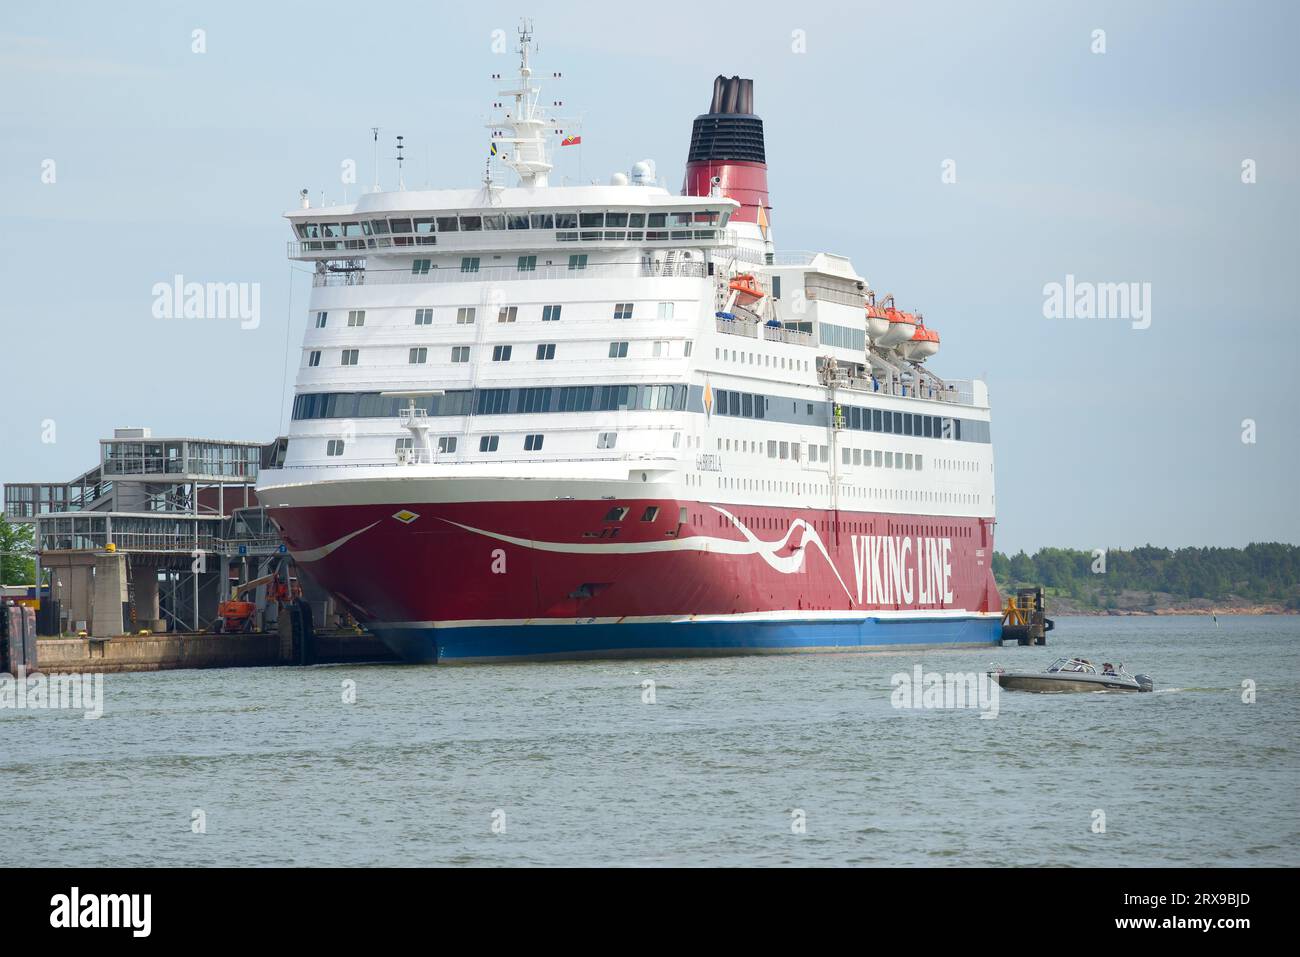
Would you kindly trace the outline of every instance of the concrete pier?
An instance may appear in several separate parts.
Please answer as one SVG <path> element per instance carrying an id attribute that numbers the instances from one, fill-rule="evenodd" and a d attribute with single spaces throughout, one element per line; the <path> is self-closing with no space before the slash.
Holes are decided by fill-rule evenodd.
<path id="1" fill-rule="evenodd" d="M 39 640 L 40 670 L 47 673 L 99 672 L 104 673 L 200 668 L 220 668 L 282 665 L 280 634 L 269 634 L 121 636 L 105 640 L 82 638 L 43 638 Z M 392 662 L 398 660 L 379 640 L 368 634 L 333 633 L 315 635 L 315 655 L 317 663 Z"/>
<path id="2" fill-rule="evenodd" d="M 95 635 L 120 635 L 124 632 L 123 604 L 128 600 L 125 556 L 120 554 L 97 554 L 95 558 L 93 591 L 94 595 L 90 634 Z"/>

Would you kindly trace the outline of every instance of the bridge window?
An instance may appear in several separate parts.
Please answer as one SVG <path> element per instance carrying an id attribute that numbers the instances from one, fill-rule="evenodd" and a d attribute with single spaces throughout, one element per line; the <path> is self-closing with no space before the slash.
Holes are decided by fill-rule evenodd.
<path id="1" fill-rule="evenodd" d="M 409 349 L 409 353 L 408 364 L 424 364 L 427 360 L 427 348 L 423 347 L 418 347 Z"/>
<path id="2" fill-rule="evenodd" d="M 432 325 L 433 317 L 433 312 L 432 308 L 421 308 L 416 310 L 415 315 L 415 325 Z"/>
<path id="3" fill-rule="evenodd" d="M 462 307 L 457 309 L 457 324 L 472 324 L 475 322 L 476 310 L 474 307 Z"/>
<path id="4" fill-rule="evenodd" d="M 352 327 L 360 327 L 364 326 L 365 320 L 365 310 L 349 310 L 347 326 Z"/>
<path id="5" fill-rule="evenodd" d="M 470 346 L 456 346 L 452 348 L 451 359 L 452 363 L 465 363 L 469 362 L 470 354 Z"/>
<path id="6" fill-rule="evenodd" d="M 525 442 L 524 447 L 526 451 L 538 451 L 543 448 L 544 434 L 529 434 L 525 436 Z"/>
<path id="7" fill-rule="evenodd" d="M 530 272 L 536 270 L 537 257 L 533 254 L 528 256 L 518 256 L 517 271 L 522 272 Z"/>
<path id="8" fill-rule="evenodd" d="M 615 320 L 631 319 L 633 314 L 633 303 L 616 303 L 614 307 L 613 316 Z"/>
<path id="9" fill-rule="evenodd" d="M 512 345 L 498 345 L 493 347 L 493 354 L 492 361 L 497 362 L 510 361 L 512 350 Z"/>
<path id="10" fill-rule="evenodd" d="M 499 435 L 485 435 L 480 438 L 479 452 L 497 452 L 499 445 Z"/>
<path id="11" fill-rule="evenodd" d="M 359 355 L 359 350 L 355 349 L 346 349 L 341 351 L 341 365 L 346 366 L 354 366 L 358 365 Z"/>
<path id="12" fill-rule="evenodd" d="M 344 440 L 340 439 L 330 439 L 327 443 L 326 455 L 332 457 L 343 455 L 345 445 Z"/>
<path id="13" fill-rule="evenodd" d="M 321 353 L 319 350 L 314 350 L 309 353 L 308 366 L 311 367 L 316 367 L 320 365 Z"/>
<path id="14" fill-rule="evenodd" d="M 559 321 L 561 317 L 562 306 L 557 303 L 552 305 L 544 305 L 542 313 L 542 321 Z"/>
<path id="15" fill-rule="evenodd" d="M 556 346 L 556 343 L 539 343 L 536 348 L 536 360 L 549 360 L 554 359 Z"/>
<path id="16" fill-rule="evenodd" d="M 480 257 L 462 257 L 460 271 L 463 273 L 475 273 L 479 271 L 480 267 Z"/>

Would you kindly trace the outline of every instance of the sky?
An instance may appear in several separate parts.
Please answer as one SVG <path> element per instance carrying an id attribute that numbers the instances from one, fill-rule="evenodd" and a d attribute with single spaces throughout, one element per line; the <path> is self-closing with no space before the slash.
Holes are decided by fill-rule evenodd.
<path id="1" fill-rule="evenodd" d="M 375 3 L 114 3 L 4 4 L 0 27 L 0 481 L 68 481 L 90 467 L 114 426 L 149 425 L 155 433 L 269 440 L 283 432 L 310 292 L 306 264 L 286 261 L 287 211 L 307 187 L 315 203 L 355 200 L 359 186 L 341 184 L 342 163 L 355 161 L 361 188 L 375 179 L 370 127 L 381 128 L 380 185 L 394 187 L 393 136 L 405 136 L 407 187 L 478 185 L 497 73 L 513 69 L 513 32 L 521 15 L 534 18 L 541 74 L 564 73 L 543 95 L 581 118 L 582 148 L 559 151 L 554 183 L 599 180 L 651 157 L 669 189 L 679 189 L 692 118 L 707 110 L 715 74 L 752 76 L 765 131 L 777 248 L 847 254 L 873 287 L 922 312 L 943 338 L 933 369 L 944 378 L 985 377 L 993 405 L 999 550 L 1245 544 L 1254 541 L 1300 542 L 1296 271 L 1300 263 L 1300 5 L 1286 2 L 745 3 L 743 16 L 673 0 L 632 8 L 586 3 Z M 259 283 L 260 323 L 155 318 L 153 287 L 179 274 L 192 281 Z M 1149 291 L 1149 319 L 1050 317 L 1045 286 L 1076 283 L 1133 283 Z"/>

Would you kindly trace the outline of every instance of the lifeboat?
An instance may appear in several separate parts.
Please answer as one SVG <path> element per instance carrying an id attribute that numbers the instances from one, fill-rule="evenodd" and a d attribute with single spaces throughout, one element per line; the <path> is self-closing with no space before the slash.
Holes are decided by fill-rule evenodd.
<path id="1" fill-rule="evenodd" d="M 884 307 L 868 304 L 866 308 L 866 334 L 873 343 L 885 335 L 889 329 L 889 320 Z"/>
<path id="2" fill-rule="evenodd" d="M 764 293 L 753 274 L 739 274 L 730 281 L 729 288 L 735 295 L 735 301 L 741 305 L 748 305 L 762 298 Z"/>
<path id="3" fill-rule="evenodd" d="M 898 349 L 904 359 L 915 362 L 920 362 L 936 354 L 939 349 L 940 337 L 936 331 L 923 325 L 918 325 L 911 339 L 899 344 Z"/>
<path id="4" fill-rule="evenodd" d="M 914 314 L 891 308 L 885 308 L 885 312 L 889 327 L 881 337 L 876 341 L 876 345 L 883 348 L 891 348 L 912 338 L 917 327 L 917 320 Z"/>

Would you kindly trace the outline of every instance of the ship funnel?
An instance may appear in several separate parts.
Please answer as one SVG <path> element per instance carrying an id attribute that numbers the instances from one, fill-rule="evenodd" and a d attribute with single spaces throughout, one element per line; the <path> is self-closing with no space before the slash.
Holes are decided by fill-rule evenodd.
<path id="1" fill-rule="evenodd" d="M 768 195 L 763 122 L 753 111 L 753 79 L 718 76 L 714 81 L 709 113 L 698 116 L 694 121 L 683 189 L 683 195 L 709 196 L 716 187 L 722 194 L 739 202 L 742 206 L 732 217 L 733 221 L 768 224 Z"/>

